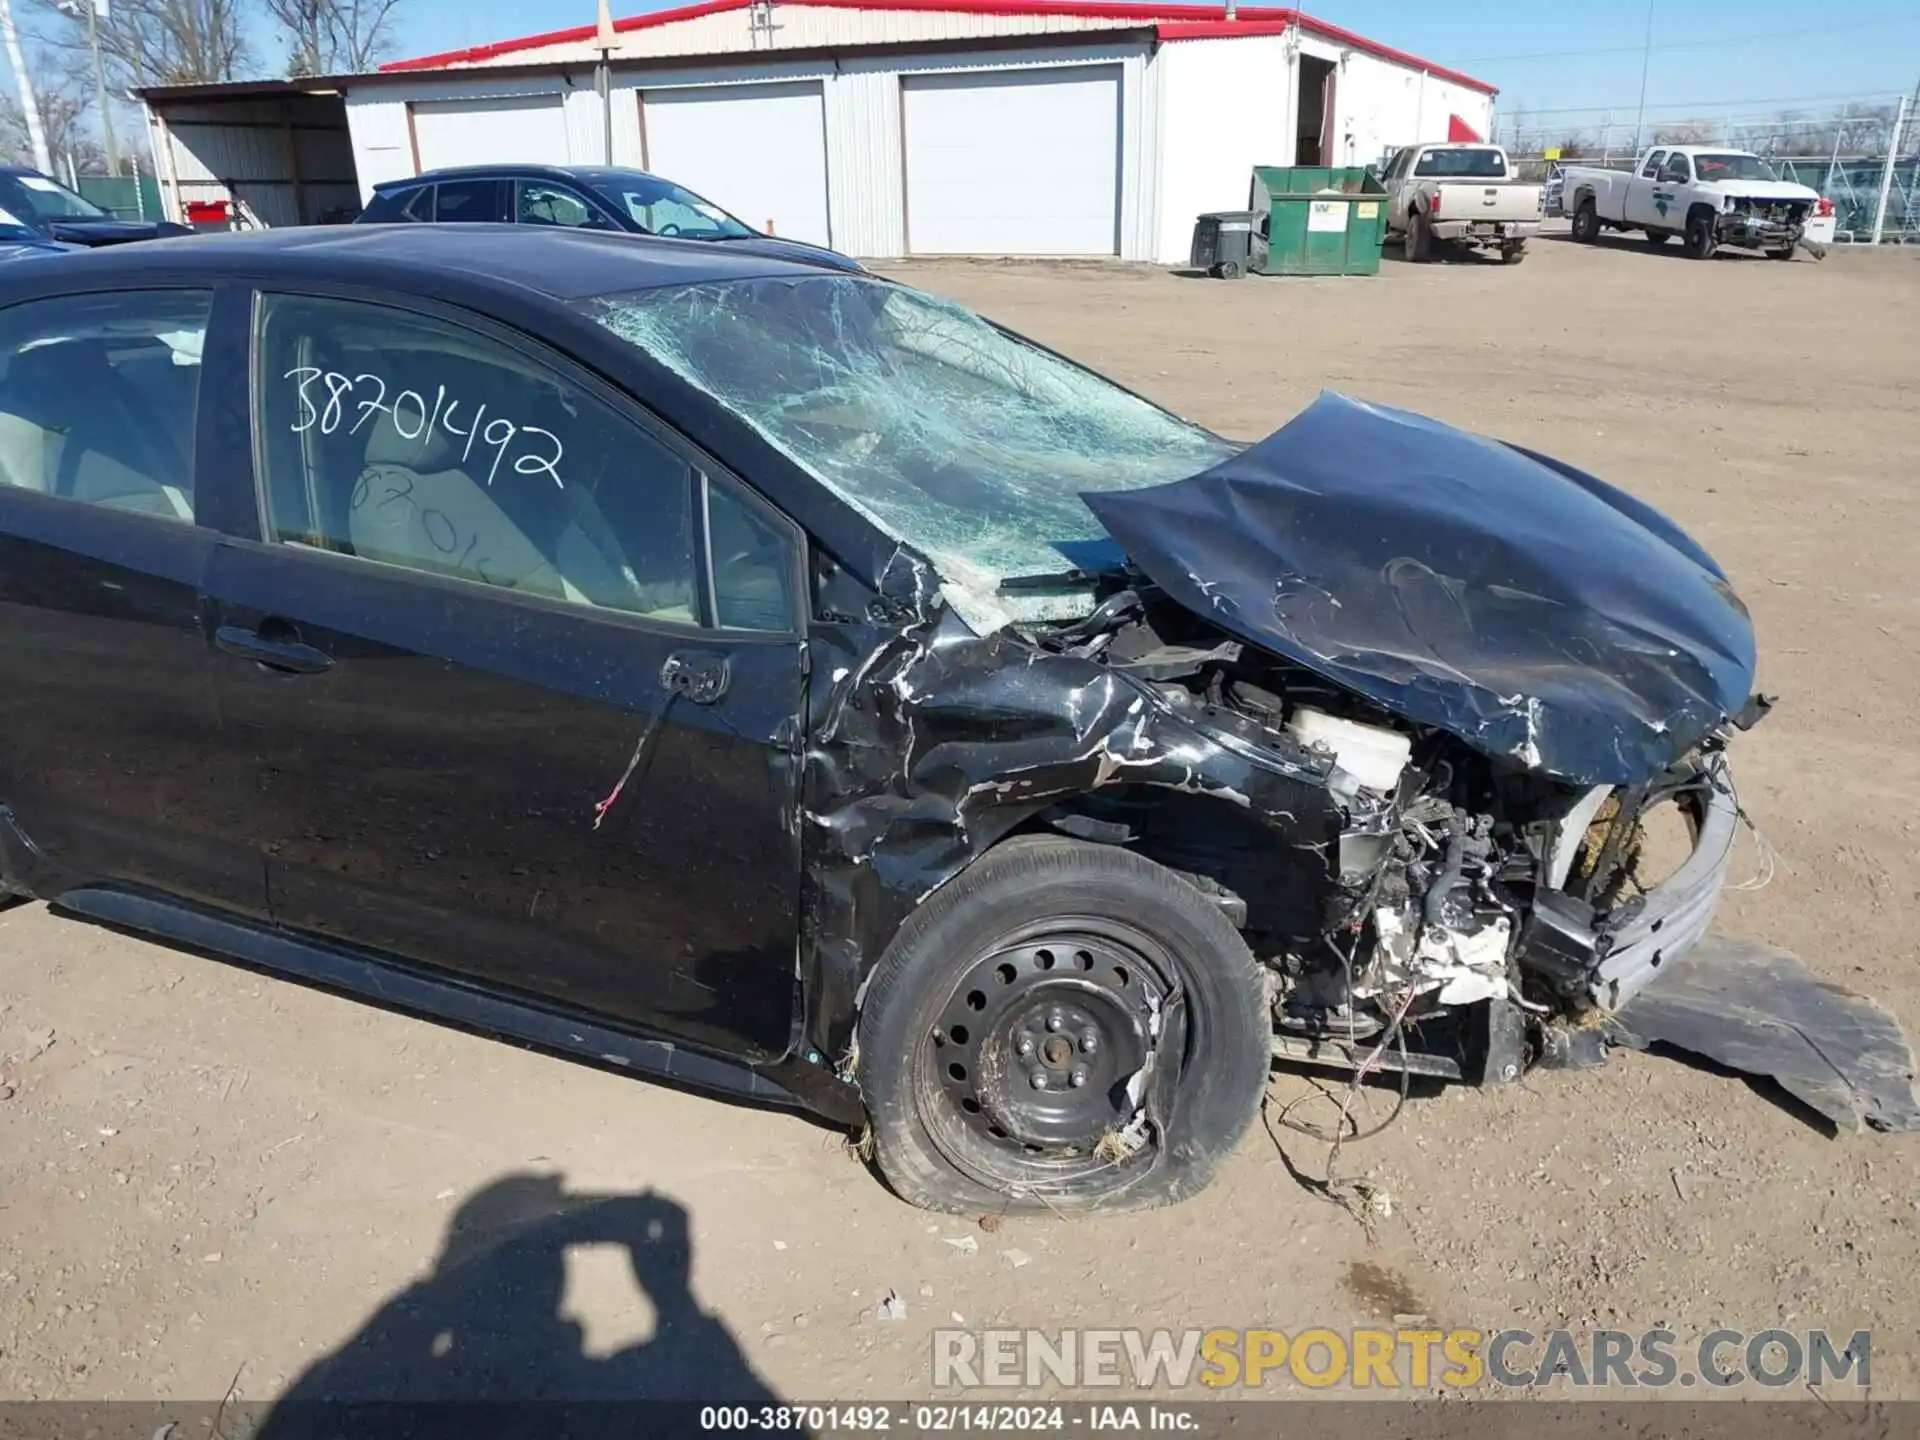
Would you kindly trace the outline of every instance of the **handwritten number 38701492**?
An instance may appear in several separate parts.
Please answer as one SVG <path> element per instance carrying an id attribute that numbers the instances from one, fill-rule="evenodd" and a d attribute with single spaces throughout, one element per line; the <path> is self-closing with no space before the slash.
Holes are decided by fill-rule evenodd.
<path id="1" fill-rule="evenodd" d="M 294 434 L 315 430 L 324 435 L 335 434 L 346 421 L 350 410 L 358 413 L 345 433 L 356 434 L 378 414 L 385 414 L 402 440 L 418 440 L 424 452 L 436 429 L 465 442 L 460 461 L 463 466 L 471 457 L 477 444 L 495 449 L 485 482 L 491 486 L 510 449 L 531 436 L 531 442 L 519 446 L 511 461 L 513 472 L 526 476 L 545 475 L 564 490 L 558 467 L 564 456 L 564 443 L 550 431 L 501 417 L 486 420 L 487 405 L 478 406 L 465 430 L 454 424 L 461 402 L 448 396 L 446 385 L 437 385 L 431 407 L 422 393 L 408 388 L 388 399 L 389 384 L 381 377 L 367 372 L 353 377 L 307 365 L 290 369 L 283 378 L 298 381 L 299 418 L 290 426 Z"/>

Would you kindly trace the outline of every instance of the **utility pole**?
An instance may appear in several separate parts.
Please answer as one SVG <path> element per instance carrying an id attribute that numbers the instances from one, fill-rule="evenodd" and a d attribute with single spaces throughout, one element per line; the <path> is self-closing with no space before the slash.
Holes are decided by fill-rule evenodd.
<path id="1" fill-rule="evenodd" d="M 1871 242 L 1876 246 L 1881 244 L 1895 165 L 1909 111 L 1909 97 L 1902 94 L 1888 141 L 1888 146 L 1879 187 Z"/>
<path id="2" fill-rule="evenodd" d="M 611 54 L 617 43 L 608 0 L 599 0 L 596 43 L 600 56 L 599 64 L 596 68 L 596 87 L 602 108 L 604 164 L 611 167 L 614 161 L 613 144 L 613 123 L 611 97 Z"/>
<path id="3" fill-rule="evenodd" d="M 3 37 L 10 65 L 13 71 L 37 169 L 43 174 L 51 173 L 53 166 L 38 105 L 26 67 L 12 8 L 12 0 L 0 0 L 0 33 Z"/>
<path id="4" fill-rule="evenodd" d="M 99 20 L 109 18 L 110 0 L 79 0 L 86 8 L 89 40 L 96 82 L 96 98 L 100 119 L 108 175 L 115 176 L 119 175 L 119 161 L 116 137 L 109 104 L 104 65 L 99 40 Z"/>
<path id="5" fill-rule="evenodd" d="M 1636 157 L 1640 151 L 1649 71 L 1655 0 L 1649 0 L 1645 40 L 1643 46 L 1643 66 L 1633 148 Z"/>

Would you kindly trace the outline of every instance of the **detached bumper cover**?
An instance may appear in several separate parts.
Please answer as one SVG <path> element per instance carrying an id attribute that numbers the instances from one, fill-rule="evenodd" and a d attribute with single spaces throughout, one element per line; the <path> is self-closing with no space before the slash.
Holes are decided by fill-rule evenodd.
<path id="1" fill-rule="evenodd" d="M 1913 1092 L 1915 1064 L 1911 1045 L 1892 1016 L 1875 1002 L 1815 977 L 1793 955 L 1753 940 L 1712 935 L 1614 1016 L 1612 1042 L 1636 1049 L 1665 1044 L 1745 1073 L 1769 1078 L 1845 1132 L 1920 1130 L 1920 1109 Z"/>

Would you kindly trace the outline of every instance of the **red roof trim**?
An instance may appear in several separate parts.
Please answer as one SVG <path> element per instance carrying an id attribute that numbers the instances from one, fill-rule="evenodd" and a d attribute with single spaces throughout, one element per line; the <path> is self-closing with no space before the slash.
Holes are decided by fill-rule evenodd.
<path id="1" fill-rule="evenodd" d="M 1231 21 L 1223 19 L 1161 23 L 1156 26 L 1158 37 L 1164 41 L 1227 38 L 1281 34 L 1294 27 L 1294 20 L 1288 19 L 1236 19 Z"/>
<path id="2" fill-rule="evenodd" d="M 1293 26 L 1360 51 L 1489 94 L 1497 93 L 1496 86 L 1287 8 L 1267 6 L 1239 6 L 1235 20 L 1227 20 L 1224 5 L 1183 3 L 1129 4 L 1105 0 L 777 0 L 781 4 L 830 6 L 900 12 L 943 11 L 1006 16 L 1061 16 L 1138 21 L 1155 25 L 1161 40 L 1190 40 L 1278 34 Z M 557 45 L 587 43 L 597 38 L 596 26 L 584 25 L 452 51 L 390 62 L 380 67 L 382 72 L 423 71 L 482 63 L 502 56 Z M 614 21 L 615 32 L 625 33 L 746 8 L 753 0 L 701 0 L 695 3 Z"/>

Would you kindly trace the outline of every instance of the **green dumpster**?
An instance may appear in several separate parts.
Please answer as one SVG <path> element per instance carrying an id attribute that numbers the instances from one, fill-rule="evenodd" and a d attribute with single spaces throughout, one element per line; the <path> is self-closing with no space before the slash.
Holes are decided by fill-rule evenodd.
<path id="1" fill-rule="evenodd" d="M 1249 208 L 1264 216 L 1265 256 L 1256 251 L 1251 268 L 1258 273 L 1274 275 L 1372 275 L 1378 272 L 1386 222 L 1385 188 L 1370 170 L 1360 167 L 1254 167 Z"/>

